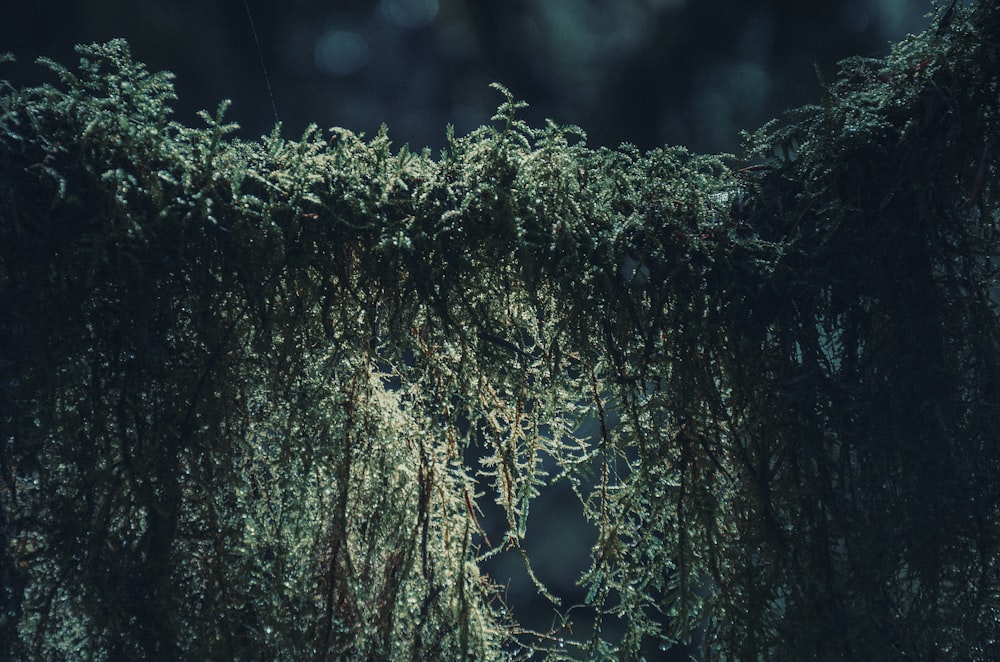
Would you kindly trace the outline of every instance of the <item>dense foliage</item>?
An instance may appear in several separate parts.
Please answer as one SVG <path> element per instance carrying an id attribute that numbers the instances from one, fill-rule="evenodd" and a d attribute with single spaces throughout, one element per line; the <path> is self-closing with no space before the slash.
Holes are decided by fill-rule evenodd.
<path id="1" fill-rule="evenodd" d="M 77 73 L 50 62 L 59 84 L 0 91 L 0 400 L 2 568 L 0 651 L 15 659 L 493 659 L 531 655 L 634 659 L 694 638 L 708 659 L 995 659 L 1000 653 L 1000 321 L 997 307 L 1000 8 L 985 1 L 966 11 L 952 5 L 925 34 L 900 43 L 885 60 L 849 59 L 822 101 L 748 136 L 745 159 L 694 156 L 681 149 L 590 149 L 576 127 L 528 127 L 506 90 L 494 125 L 449 140 L 441 156 L 393 149 L 385 131 L 368 140 L 342 129 L 309 129 L 301 139 L 232 140 L 222 104 L 199 130 L 170 121 L 171 76 L 149 73 L 120 42 L 83 47 Z M 557 480 L 570 484 L 598 533 L 584 577 L 589 611 L 561 604 L 570 630 L 526 632 L 480 563 L 503 549 L 526 552 L 531 500 Z M 476 505 L 492 499 L 507 513 L 503 536 L 490 539 Z"/>

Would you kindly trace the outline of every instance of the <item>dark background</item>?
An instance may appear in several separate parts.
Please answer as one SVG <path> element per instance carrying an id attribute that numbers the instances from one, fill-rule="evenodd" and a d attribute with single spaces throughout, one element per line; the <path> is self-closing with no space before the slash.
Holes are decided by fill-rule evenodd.
<path id="1" fill-rule="evenodd" d="M 490 119 L 501 97 L 487 85 L 498 80 L 531 105 L 524 115 L 536 127 L 546 118 L 586 129 L 592 146 L 630 142 L 643 149 L 678 143 L 698 152 L 738 152 L 740 129 L 753 129 L 791 107 L 820 99 L 817 69 L 829 80 L 836 74 L 836 61 L 850 55 L 881 56 L 890 42 L 926 27 L 931 0 L 508 0 L 248 1 L 261 51 L 243 0 L 7 0 L 0 12 L 0 51 L 13 51 L 19 63 L 0 67 L 0 76 L 24 85 L 52 79 L 31 62 L 41 54 L 68 65 L 78 61 L 72 45 L 124 37 L 131 43 L 134 55 L 154 70 L 168 69 L 177 75 L 177 119 L 195 125 L 197 109 L 214 110 L 221 98 L 234 100 L 228 117 L 241 125 L 243 137 L 255 138 L 272 130 L 277 112 L 286 138 L 297 138 L 310 122 L 373 134 L 384 121 L 396 146 L 441 148 L 449 122 L 462 135 Z M 575 582 L 587 566 L 594 533 L 583 524 L 566 489 L 555 488 L 533 504 L 528 545 L 538 575 L 563 601 L 563 610 L 584 598 Z M 509 588 L 508 599 L 523 624 L 546 631 L 558 622 L 557 612 L 535 593 L 516 552 L 497 557 L 487 569 Z M 482 522 L 494 542 L 503 538 L 502 516 L 487 511 Z M 680 659 L 681 649 L 660 655 L 653 644 L 646 659 Z M 587 623 L 593 615 L 579 609 L 575 621 Z M 582 624 L 567 639 L 587 636 Z"/>
<path id="2" fill-rule="evenodd" d="M 309 122 L 373 133 L 385 121 L 397 146 L 440 148 L 448 122 L 462 135 L 490 118 L 500 98 L 487 84 L 498 80 L 532 105 L 526 116 L 536 125 L 547 118 L 585 128 L 591 145 L 615 146 L 624 141 L 646 148 L 664 144 L 683 144 L 698 152 L 736 151 L 739 129 L 752 129 L 789 107 L 818 99 L 817 67 L 829 78 L 846 55 L 883 55 L 889 41 L 924 28 L 931 0 L 580 0 L 248 0 L 285 137 L 297 138 Z M 7 0 L 0 12 L 0 49 L 16 53 L 20 63 L 0 70 L 0 76 L 20 82 L 39 80 L 29 65 L 40 54 L 70 65 L 78 60 L 71 46 L 123 36 L 131 42 L 135 56 L 154 69 L 177 73 L 178 119 L 191 123 L 198 108 L 213 111 L 221 98 L 235 101 L 230 115 L 250 138 L 271 131 L 275 116 L 244 0 Z"/>

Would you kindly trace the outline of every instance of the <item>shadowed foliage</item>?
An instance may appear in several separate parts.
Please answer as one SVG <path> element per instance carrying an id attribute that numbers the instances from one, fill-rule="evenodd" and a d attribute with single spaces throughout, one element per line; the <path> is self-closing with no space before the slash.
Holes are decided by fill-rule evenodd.
<path id="1" fill-rule="evenodd" d="M 1000 7 L 948 7 L 924 34 L 899 43 L 884 60 L 848 59 L 818 105 L 800 109 L 748 136 L 743 157 L 693 155 L 682 149 L 589 148 L 578 127 L 526 126 L 506 89 L 493 125 L 450 139 L 440 156 L 393 149 L 386 130 L 368 140 L 345 129 L 309 130 L 299 139 L 234 140 L 222 105 L 197 129 L 170 121 L 171 76 L 147 72 L 121 41 L 83 47 L 76 71 L 49 62 L 56 84 L 0 90 L 0 385 L 2 576 L 0 650 L 11 659 L 389 659 L 654 658 L 675 642 L 693 643 L 706 659 L 997 659 L 1000 622 L 1000 327 L 997 306 Z M 586 606 L 559 605 L 570 628 L 536 633 L 520 627 L 481 562 L 507 550 L 520 554 L 531 577 L 529 510 L 534 497 L 557 481 L 570 484 L 597 536 L 585 575 Z M 493 500 L 505 515 L 502 536 L 489 539 L 476 503 Z"/>

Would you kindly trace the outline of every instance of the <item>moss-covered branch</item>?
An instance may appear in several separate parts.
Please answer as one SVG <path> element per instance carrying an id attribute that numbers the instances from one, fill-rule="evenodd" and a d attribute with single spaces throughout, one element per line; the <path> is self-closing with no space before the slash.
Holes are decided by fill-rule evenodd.
<path id="1" fill-rule="evenodd" d="M 708 659 L 994 659 L 1000 602 L 1000 326 L 997 307 L 1000 8 L 982 1 L 896 46 L 885 60 L 849 60 L 822 100 L 748 136 L 743 158 L 694 156 L 681 149 L 591 149 L 576 127 L 528 127 L 506 89 L 494 125 L 449 140 L 441 156 L 393 149 L 386 132 L 367 140 L 344 129 L 310 130 L 299 140 L 234 141 L 222 105 L 199 130 L 170 121 L 171 76 L 149 73 L 120 42 L 84 47 L 77 71 L 49 63 L 59 83 L 18 90 L 0 82 L 0 415 L 3 584 L 0 647 L 10 658 L 189 659 L 487 659 L 549 654 L 633 659 L 694 638 Z M 555 480 L 569 483 L 595 530 L 586 609 L 561 604 L 572 632 L 524 632 L 481 567 L 482 560 L 501 553 L 526 554 L 531 500 Z M 476 506 L 494 499 L 504 521 L 486 521 Z"/>

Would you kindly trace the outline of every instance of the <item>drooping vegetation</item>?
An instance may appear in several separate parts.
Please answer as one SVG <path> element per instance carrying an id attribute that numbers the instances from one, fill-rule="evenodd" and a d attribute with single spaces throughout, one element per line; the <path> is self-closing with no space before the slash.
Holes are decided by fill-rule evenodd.
<path id="1" fill-rule="evenodd" d="M 849 59 L 822 99 L 748 136 L 742 158 L 691 155 L 683 149 L 590 148 L 576 127 L 528 127 L 505 88 L 494 125 L 449 140 L 441 155 L 393 148 L 386 131 L 367 140 L 344 129 L 311 129 L 296 142 L 273 134 L 255 143 L 230 138 L 224 104 L 197 129 L 170 121 L 171 76 L 147 72 L 121 41 L 83 47 L 76 71 L 48 62 L 57 83 L 0 91 L 0 414 L 3 583 L 0 650 L 11 659 L 504 659 L 530 656 L 636 659 L 693 639 L 706 659 L 993 659 L 1000 655 L 1000 324 L 997 307 L 1000 8 L 984 1 L 967 10 L 952 5 L 925 33 L 898 44 L 884 60 Z M 591 622 L 560 632 L 526 632 L 504 607 L 502 591 L 482 570 L 481 561 L 506 549 L 522 555 L 529 572 L 530 505 L 541 490 L 564 480 L 598 533 L 584 577 Z M 503 535 L 488 536 L 476 503 L 500 504 Z"/>

